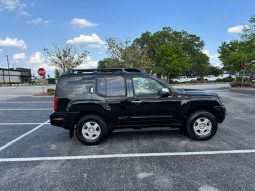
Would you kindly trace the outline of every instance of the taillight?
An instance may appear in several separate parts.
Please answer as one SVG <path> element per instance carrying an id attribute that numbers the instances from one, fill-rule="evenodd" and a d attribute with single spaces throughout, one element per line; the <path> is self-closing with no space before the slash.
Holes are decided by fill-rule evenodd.
<path id="1" fill-rule="evenodd" d="M 57 104 L 58 100 L 57 96 L 54 96 L 54 101 L 53 99 L 54 103 L 53 108 L 54 106 L 54 112 L 58 111 L 57 110 Z"/>

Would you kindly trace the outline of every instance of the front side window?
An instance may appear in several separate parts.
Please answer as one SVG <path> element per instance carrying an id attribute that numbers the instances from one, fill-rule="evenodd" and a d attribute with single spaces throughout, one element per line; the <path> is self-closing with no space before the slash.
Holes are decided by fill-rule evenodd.
<path id="1" fill-rule="evenodd" d="M 118 76 L 115 76 L 111 77 L 98 77 L 97 80 L 97 92 L 99 95 L 106 96 L 125 96 L 126 94 L 126 88 L 125 81 L 124 77 Z"/>
<path id="2" fill-rule="evenodd" d="M 164 86 L 155 80 L 150 78 L 136 77 L 134 77 L 133 80 L 134 91 L 135 95 L 143 95 L 158 94 L 160 90 L 161 91 Z"/>

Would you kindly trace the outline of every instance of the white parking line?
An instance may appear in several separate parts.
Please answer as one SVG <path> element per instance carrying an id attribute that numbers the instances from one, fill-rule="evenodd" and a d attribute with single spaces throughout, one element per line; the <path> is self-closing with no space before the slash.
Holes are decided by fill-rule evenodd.
<path id="1" fill-rule="evenodd" d="M 23 97 L 24 96 L 29 97 L 33 97 L 33 95 L 0 95 L 0 97 L 14 97 L 12 96 L 17 97 Z"/>
<path id="2" fill-rule="evenodd" d="M 255 149 L 251 149 L 247 150 L 235 150 L 215 151 L 208 151 L 188 152 L 177 152 L 157 153 L 141 153 L 121 154 L 116 154 L 96 155 L 75 156 L 68 156 L 48 157 L 39 157 L 19 158 L 0 158 L 0 162 L 20 162 L 41 161 L 50 161 L 69 160 L 90 159 L 101 159 L 120 158 L 124 158 L 145 157 L 156 157 L 177 156 L 192 156 L 207 155 L 211 155 L 232 154 L 250 154 L 255 153 Z"/>
<path id="3" fill-rule="evenodd" d="M 7 104 L 14 104 L 19 103 L 23 104 L 21 103 L 28 104 L 34 104 L 49 103 L 54 103 L 51 101 L 35 101 L 29 102 L 15 101 L 14 102 L 6 101 L 5 102 L 1 101 L 0 104 L 4 104 L 2 103 Z"/>
<path id="4" fill-rule="evenodd" d="M 0 109 L 0 111 L 28 111 L 32 110 L 33 112 L 33 110 L 38 111 L 45 110 L 49 111 L 53 111 L 53 109 L 46 109 L 42 108 L 36 109 L 17 109 L 13 108 L 11 109 L 7 108 L 9 109 L 5 108 L 7 109 Z"/>
<path id="5" fill-rule="evenodd" d="M 10 142 L 1 147 L 0 148 L 0 152 L 5 149 L 7 148 L 21 139 L 32 133 L 40 128 L 45 125 L 49 123 L 49 120 L 45 121 L 47 122 L 42 123 L 31 130 L 18 137 Z"/>
<path id="6" fill-rule="evenodd" d="M 43 123 L 41 123 L 0 123 L 0 125 L 39 125 Z M 51 124 L 49 123 L 44 123 L 47 124 Z"/>

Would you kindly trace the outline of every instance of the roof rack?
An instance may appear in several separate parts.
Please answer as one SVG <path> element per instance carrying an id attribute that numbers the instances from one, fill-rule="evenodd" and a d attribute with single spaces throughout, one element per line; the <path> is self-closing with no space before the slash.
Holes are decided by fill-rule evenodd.
<path id="1" fill-rule="evenodd" d="M 104 68 L 102 69 L 72 69 L 70 73 L 77 74 L 95 73 L 100 72 L 100 73 L 103 72 L 107 72 L 111 73 L 116 72 L 122 72 L 127 73 L 131 72 L 132 74 L 132 72 L 137 73 L 141 73 L 142 71 L 138 69 L 132 68 Z"/>

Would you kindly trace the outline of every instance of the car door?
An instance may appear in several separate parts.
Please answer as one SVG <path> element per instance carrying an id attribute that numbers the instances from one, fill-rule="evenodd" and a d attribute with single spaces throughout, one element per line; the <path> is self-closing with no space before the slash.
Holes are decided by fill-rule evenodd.
<path id="1" fill-rule="evenodd" d="M 112 126 L 120 126 L 122 121 L 126 122 L 126 118 L 127 114 L 126 112 L 127 94 L 126 81 L 125 76 L 117 75 L 111 75 L 107 76 L 103 75 L 101 76 L 97 76 L 96 85 L 96 91 L 97 95 L 96 100 L 100 100 L 100 102 L 104 107 L 105 109 L 103 115 L 107 117 L 107 121 L 109 121 L 110 122 Z"/>
<path id="2" fill-rule="evenodd" d="M 171 93 L 171 91 L 166 85 L 155 79 L 147 76 L 143 77 L 138 76 L 134 76 L 129 79 L 131 91 L 127 106 L 127 109 L 129 117 L 130 123 L 134 125 L 164 126 L 168 125 L 172 123 L 176 117 L 177 112 L 178 108 L 178 103 L 175 98 Z M 160 96 L 159 93 L 163 88 L 168 88 L 170 93 L 169 96 Z"/>

